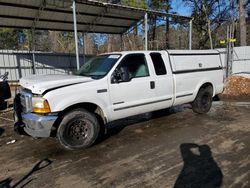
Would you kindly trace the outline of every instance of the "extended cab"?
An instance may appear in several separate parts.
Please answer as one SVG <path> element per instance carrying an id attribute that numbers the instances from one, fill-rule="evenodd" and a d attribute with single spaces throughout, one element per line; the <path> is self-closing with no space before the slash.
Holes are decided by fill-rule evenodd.
<path id="1" fill-rule="evenodd" d="M 49 137 L 55 135 L 63 146 L 68 149 L 76 149 L 88 147 L 94 143 L 98 136 L 101 127 L 110 122 L 119 119 L 143 113 L 171 107 L 186 103 L 191 103 L 194 112 L 199 113 L 206 113 L 210 110 L 213 96 L 217 95 L 223 91 L 223 69 L 219 52 L 214 50 L 206 50 L 192 51 L 180 50 L 178 51 L 172 50 L 166 51 L 149 51 L 119 52 L 100 55 L 91 59 L 83 65 L 76 75 L 40 75 L 27 77 L 20 80 L 21 89 L 15 100 L 15 107 L 16 121 L 15 126 L 16 130 L 24 129 L 27 134 L 36 137 Z"/>

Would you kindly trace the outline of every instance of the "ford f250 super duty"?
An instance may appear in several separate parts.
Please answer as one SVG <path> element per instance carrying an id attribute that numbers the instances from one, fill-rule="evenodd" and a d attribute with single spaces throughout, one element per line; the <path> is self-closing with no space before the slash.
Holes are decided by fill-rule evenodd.
<path id="1" fill-rule="evenodd" d="M 174 106 L 186 103 L 190 103 L 194 112 L 202 114 L 206 113 L 210 110 L 213 96 L 217 95 L 223 91 L 223 85 L 224 73 L 219 52 L 214 50 L 181 51 L 169 50 L 165 51 L 143 51 L 121 52 L 100 55 L 91 59 L 85 63 L 75 75 L 36 75 L 20 79 L 21 88 L 15 99 L 15 115 L 16 119 L 15 128 L 17 131 L 24 130 L 25 133 L 34 137 L 45 137 L 56 136 L 62 146 L 68 149 L 74 149 L 85 148 L 92 145 L 97 138 L 101 128 L 109 122 L 131 116 Z"/>

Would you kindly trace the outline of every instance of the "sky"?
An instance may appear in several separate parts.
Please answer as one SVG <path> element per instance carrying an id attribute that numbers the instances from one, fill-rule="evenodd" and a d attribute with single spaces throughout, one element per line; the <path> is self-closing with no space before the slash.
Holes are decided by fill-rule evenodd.
<path id="1" fill-rule="evenodd" d="M 178 14 L 181 15 L 186 16 L 190 16 L 191 14 L 191 9 L 186 5 L 185 4 L 184 2 L 183 4 L 183 0 L 172 0 L 172 10 Z"/>
<path id="2" fill-rule="evenodd" d="M 191 9 L 186 5 L 185 4 L 183 1 L 184 0 L 172 0 L 172 11 L 177 13 L 179 15 L 187 16 L 191 16 Z M 106 35 L 99 35 L 95 37 L 97 37 L 97 41 L 99 42 L 97 42 L 99 45 L 104 43 L 106 40 Z"/>

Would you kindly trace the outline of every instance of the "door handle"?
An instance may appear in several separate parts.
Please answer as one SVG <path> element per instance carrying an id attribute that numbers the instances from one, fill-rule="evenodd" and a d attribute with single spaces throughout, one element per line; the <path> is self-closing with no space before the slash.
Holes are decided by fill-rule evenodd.
<path id="1" fill-rule="evenodd" d="M 155 89 L 155 82 L 154 81 L 150 81 L 150 87 L 151 89 Z"/>

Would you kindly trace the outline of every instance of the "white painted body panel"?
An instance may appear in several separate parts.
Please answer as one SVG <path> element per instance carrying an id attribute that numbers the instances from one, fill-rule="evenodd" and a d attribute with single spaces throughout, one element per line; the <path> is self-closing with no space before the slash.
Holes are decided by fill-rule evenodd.
<path id="1" fill-rule="evenodd" d="M 141 104 L 149 103 L 155 100 L 154 90 L 151 90 L 149 86 L 150 81 L 150 77 L 145 77 L 141 78 L 137 78 L 133 79 L 129 82 L 127 82 L 116 84 L 110 84 L 109 90 L 110 92 L 110 96 L 112 104 L 112 108 L 110 110 L 110 119 L 114 120 L 117 119 L 134 115 L 147 112 L 149 108 L 150 109 L 154 110 L 154 104 L 143 105 L 137 106 Z M 135 106 L 130 108 L 125 108 L 129 106 Z"/>
<path id="2" fill-rule="evenodd" d="M 173 71 L 189 70 L 196 69 L 208 68 L 217 67 L 222 67 L 222 65 L 220 59 L 220 55 L 218 51 L 214 50 L 191 50 L 193 51 L 185 50 L 169 50 L 168 53 L 170 56 L 170 60 L 172 65 Z M 196 55 L 191 55 L 194 54 Z"/>
<path id="3" fill-rule="evenodd" d="M 98 105 L 103 111 L 104 115 L 108 118 L 110 115 L 107 109 L 110 108 L 110 103 L 109 94 L 108 92 L 100 93 L 97 92 L 98 90 L 107 89 L 107 79 L 106 77 L 104 78 L 99 80 L 95 80 L 91 82 L 82 83 L 69 86 L 53 90 L 45 94 L 44 96 L 48 101 L 52 112 L 59 112 L 73 105 L 81 103 L 92 103 Z"/>
<path id="4" fill-rule="evenodd" d="M 21 80 L 20 78 L 20 85 L 28 89 L 33 91 L 31 92 L 37 94 L 41 94 L 45 91 L 52 88 L 68 85 L 72 84 L 77 83 L 92 81 L 93 81 L 91 78 L 79 76 L 71 75 L 33 75 L 31 76 L 22 78 Z"/>
<path id="5" fill-rule="evenodd" d="M 48 101 L 52 112 L 60 112 L 73 105 L 81 103 L 91 103 L 95 104 L 101 108 L 107 120 L 107 122 L 143 113 L 166 108 L 177 105 L 192 102 L 195 98 L 201 86 L 205 83 L 212 83 L 215 95 L 223 91 L 223 69 L 218 70 L 200 71 L 178 74 L 174 72 L 196 69 L 203 69 L 217 67 L 221 67 L 221 61 L 219 55 L 215 55 L 216 51 L 184 51 L 186 50 L 174 51 L 157 51 L 162 55 L 167 71 L 166 75 L 156 76 L 152 61 L 149 55 L 150 51 L 119 52 L 122 56 L 108 74 L 103 78 L 98 80 L 94 80 L 90 78 L 78 76 L 37 76 L 29 78 L 25 78 L 20 81 L 21 85 L 31 90 L 35 94 L 43 94 Z M 125 56 L 133 53 L 144 53 L 146 58 L 149 70 L 150 76 L 132 79 L 130 82 L 115 84 L 111 84 L 111 77 L 115 69 Z M 155 88 L 151 90 L 150 85 L 151 80 L 155 82 Z M 46 92 L 46 91 L 57 87 L 59 88 Z M 106 90 L 106 92 L 97 92 L 100 90 Z M 175 56 L 170 54 L 177 54 Z M 194 54 L 200 55 L 191 55 Z"/>
<path id="6" fill-rule="evenodd" d="M 164 62 L 165 68 L 166 66 L 167 74 L 165 75 L 156 75 L 154 70 L 151 75 L 153 81 L 155 81 L 155 100 L 158 101 L 166 99 L 171 99 L 166 101 L 165 101 L 155 104 L 154 110 L 158 110 L 173 106 L 174 98 L 175 94 L 174 93 L 174 80 L 171 68 L 167 54 L 165 51 L 160 52 L 161 54 Z M 148 62 L 152 65 L 154 64 L 149 56 L 150 52 L 148 54 Z M 151 68 L 153 71 L 154 67 L 152 66 Z"/>
<path id="7" fill-rule="evenodd" d="M 214 71 L 209 71 L 208 75 L 207 72 L 201 72 L 182 74 L 175 74 L 174 77 L 176 89 L 175 90 L 176 98 L 174 104 L 174 106 L 194 101 L 195 98 L 201 86 L 205 83 L 211 83 L 213 86 L 214 90 L 213 97 L 217 94 L 222 93 L 223 89 L 223 76 L 219 77 L 218 74 L 218 70 Z M 184 95 L 188 95 L 189 96 L 177 98 L 179 97 L 177 96 L 182 96 Z M 220 70 L 220 75 L 223 75 L 223 70 Z"/>
<path id="8" fill-rule="evenodd" d="M 194 101 L 195 98 L 201 86 L 205 83 L 212 83 L 214 90 L 213 96 L 217 94 L 222 93 L 224 85 L 223 82 L 223 75 L 224 77 L 223 69 L 217 70 L 211 70 L 214 68 L 223 68 L 220 55 L 217 50 L 194 50 L 190 51 L 180 50 L 172 50 L 168 51 L 170 62 L 172 66 L 173 70 L 177 74 L 173 74 L 175 83 L 175 100 L 174 105 L 178 105 Z M 187 73 L 179 73 L 177 72 L 183 72 L 187 71 Z M 201 71 L 205 69 L 209 69 L 206 71 Z M 195 70 L 192 72 L 190 71 Z M 179 97 L 184 96 L 186 97 Z"/>
<path id="9" fill-rule="evenodd" d="M 132 79 L 130 82 L 125 83 L 113 84 L 109 81 L 110 86 L 109 87 L 110 97 L 112 104 L 112 108 L 108 110 L 110 115 L 109 119 L 114 120 L 123 118 L 147 112 L 161 109 L 172 106 L 173 102 L 173 81 L 172 72 L 168 71 L 168 75 L 156 76 L 153 65 L 151 59 L 149 55 L 150 52 L 143 52 L 145 56 L 149 70 L 150 76 L 146 77 Z M 151 80 L 155 82 L 155 89 L 150 89 L 150 84 Z M 108 80 L 111 80 L 112 73 L 118 65 L 120 63 L 116 63 L 118 64 L 112 69 L 110 74 Z M 171 71 L 170 64 L 165 62 L 166 69 Z M 141 52 L 128 52 L 128 54 L 137 53 L 143 53 Z M 135 106 L 132 108 L 125 108 L 129 106 Z M 166 101 L 165 99 L 171 99 Z M 121 104 L 115 104 L 121 102 Z M 162 55 L 164 55 L 162 51 Z"/>

